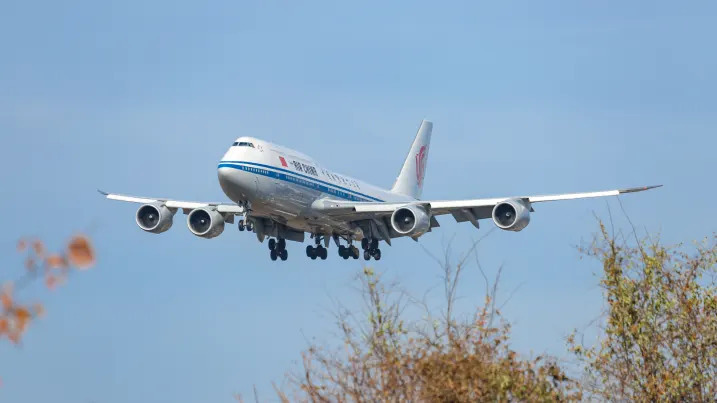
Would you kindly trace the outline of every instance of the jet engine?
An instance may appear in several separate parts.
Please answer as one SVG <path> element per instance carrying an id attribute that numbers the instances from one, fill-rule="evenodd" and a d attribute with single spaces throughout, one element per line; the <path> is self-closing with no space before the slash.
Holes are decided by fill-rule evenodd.
<path id="1" fill-rule="evenodd" d="M 493 209 L 492 213 L 492 217 L 496 225 L 503 230 L 514 231 L 520 231 L 526 227 L 530 221 L 530 211 L 531 209 L 529 204 L 520 199 L 509 199 L 496 205 Z"/>
<path id="2" fill-rule="evenodd" d="M 140 206 L 136 213 L 136 223 L 142 230 L 153 233 L 161 233 L 167 231 L 173 225 L 173 217 L 177 210 L 170 209 L 160 203 L 153 203 Z"/>
<path id="3" fill-rule="evenodd" d="M 430 215 L 426 213 L 425 209 L 421 206 L 417 205 L 408 205 L 403 207 L 396 209 L 391 216 L 391 225 L 396 232 L 402 235 L 408 235 L 414 237 L 419 236 L 430 230 Z"/>
<path id="4" fill-rule="evenodd" d="M 224 229 L 224 218 L 222 214 L 213 209 L 199 208 L 191 211 L 188 216 L 187 221 L 188 227 L 194 235 L 208 239 L 213 238 L 221 234 Z"/>

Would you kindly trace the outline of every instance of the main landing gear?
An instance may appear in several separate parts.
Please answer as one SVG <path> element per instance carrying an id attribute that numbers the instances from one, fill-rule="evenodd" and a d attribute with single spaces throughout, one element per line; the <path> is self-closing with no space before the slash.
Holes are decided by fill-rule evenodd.
<path id="1" fill-rule="evenodd" d="M 278 241 L 272 237 L 268 242 L 268 244 L 270 251 L 270 257 L 272 261 L 276 261 L 279 257 L 282 261 L 286 261 L 288 257 L 288 253 L 286 249 L 286 240 L 282 238 L 278 238 Z"/>
<path id="2" fill-rule="evenodd" d="M 354 260 L 359 258 L 359 249 L 354 246 L 350 244 L 350 245 L 346 246 L 342 245 L 339 245 L 338 250 L 338 252 L 339 256 L 346 260 L 353 256 Z"/>
<path id="3" fill-rule="evenodd" d="M 381 252 L 378 246 L 378 240 L 374 238 L 371 239 L 367 238 L 363 238 L 361 242 L 362 248 L 364 250 L 363 255 L 365 260 L 370 260 L 371 256 L 376 260 L 381 260 Z"/>
<path id="4" fill-rule="evenodd" d="M 317 257 L 323 260 L 327 259 L 328 252 L 326 248 L 320 244 L 322 237 L 318 235 L 314 236 L 316 246 L 307 245 L 306 250 L 306 255 L 314 261 Z"/>

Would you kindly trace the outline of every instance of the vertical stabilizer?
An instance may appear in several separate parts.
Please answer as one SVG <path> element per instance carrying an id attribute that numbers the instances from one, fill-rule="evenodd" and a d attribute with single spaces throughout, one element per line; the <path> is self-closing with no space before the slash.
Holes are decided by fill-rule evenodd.
<path id="1" fill-rule="evenodd" d="M 391 190 L 394 193 L 400 194 L 412 197 L 417 199 L 421 197 L 426 169 L 431 135 L 433 125 L 431 121 L 423 120 L 420 126 L 401 170 Z"/>

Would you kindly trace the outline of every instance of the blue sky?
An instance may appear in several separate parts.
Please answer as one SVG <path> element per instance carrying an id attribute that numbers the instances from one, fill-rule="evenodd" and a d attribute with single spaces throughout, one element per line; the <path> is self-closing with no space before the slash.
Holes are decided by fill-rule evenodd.
<path id="1" fill-rule="evenodd" d="M 234 392 L 250 395 L 254 383 L 265 400 L 286 372 L 296 368 L 307 338 L 331 343 L 330 301 L 333 297 L 355 304 L 351 280 L 363 261 L 340 261 L 332 248 L 328 262 L 309 261 L 294 243 L 287 263 L 270 263 L 266 246 L 231 226 L 212 242 L 191 236 L 180 215 L 173 229 L 159 237 L 139 231 L 133 220 L 135 206 L 103 200 L 94 189 L 195 200 L 226 200 L 216 181 L 216 163 L 236 137 L 249 134 L 304 151 L 332 169 L 380 185 L 391 185 L 421 118 L 435 121 L 424 194 L 428 200 L 596 190 L 663 183 L 662 190 L 622 197 L 624 207 L 639 228 L 661 233 L 666 242 L 686 241 L 708 235 L 717 228 L 714 213 L 717 135 L 717 64 L 714 2 L 602 2 L 593 5 L 556 2 L 447 3 L 323 2 L 148 2 L 132 1 L 10 2 L 0 14 L 0 180 L 4 230 L 0 235 L 0 266 L 5 280 L 21 269 L 21 258 L 14 253 L 17 237 L 38 235 L 57 248 L 75 230 L 89 231 L 96 241 L 100 265 L 47 296 L 30 288 L 23 298 L 43 298 L 49 313 L 32 327 L 19 348 L 0 342 L 0 401 L 29 402 L 231 401 Z M 529 227 L 521 233 L 494 231 L 478 248 L 483 268 L 492 273 L 504 264 L 503 291 L 521 286 L 504 311 L 514 326 L 513 346 L 526 356 L 544 353 L 565 356 L 563 337 L 575 327 L 584 328 L 602 309 L 595 261 L 580 259 L 575 247 L 596 229 L 594 214 L 606 218 L 609 205 L 620 228 L 627 228 L 616 199 L 566 202 L 537 206 Z M 385 248 L 377 268 L 418 294 L 439 282 L 437 270 L 417 243 L 405 240 Z M 485 221 L 480 231 L 444 216 L 441 229 L 423 237 L 419 243 L 435 253 L 455 234 L 454 250 L 461 251 L 493 226 Z M 474 270 L 468 274 L 461 293 L 464 308 L 482 300 L 483 287 Z"/>

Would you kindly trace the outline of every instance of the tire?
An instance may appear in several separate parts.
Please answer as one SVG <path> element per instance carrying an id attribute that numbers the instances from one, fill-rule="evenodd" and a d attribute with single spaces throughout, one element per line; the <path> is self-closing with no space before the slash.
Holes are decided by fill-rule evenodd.
<path id="1" fill-rule="evenodd" d="M 244 221 L 243 220 L 239 220 L 238 225 L 239 232 L 240 231 L 244 231 L 245 229 Z"/>
<path id="2" fill-rule="evenodd" d="M 276 240 L 272 238 L 268 240 L 268 246 L 270 250 L 275 250 L 276 248 Z"/>
<path id="3" fill-rule="evenodd" d="M 280 253 L 280 257 L 282 261 L 286 261 L 288 257 L 288 253 L 286 249 L 282 249 Z"/>
<path id="4" fill-rule="evenodd" d="M 286 242 L 284 238 L 280 238 L 277 243 L 278 249 L 283 250 L 285 250 L 286 244 Z"/>
<path id="5" fill-rule="evenodd" d="M 338 253 L 340 257 L 343 257 L 345 254 L 346 249 L 344 245 L 339 245 L 338 249 Z"/>
<path id="6" fill-rule="evenodd" d="M 381 253 L 380 249 L 376 249 L 374 254 L 373 256 L 376 261 L 380 260 L 381 258 Z"/>
<path id="7" fill-rule="evenodd" d="M 272 261 L 276 261 L 277 259 L 277 254 L 276 250 L 271 250 L 270 253 L 270 257 Z"/>
<path id="8" fill-rule="evenodd" d="M 322 247 L 321 246 L 320 253 L 320 257 L 322 260 L 326 260 L 328 255 L 328 250 L 326 248 Z"/>
<path id="9" fill-rule="evenodd" d="M 311 245 L 308 245 L 306 248 L 306 256 L 310 258 L 316 258 L 311 255 L 315 256 L 314 249 Z"/>
<path id="10" fill-rule="evenodd" d="M 365 250 L 369 248 L 369 242 L 368 238 L 363 238 L 361 241 L 361 245 L 363 250 Z"/>
<path id="11" fill-rule="evenodd" d="M 365 250 L 363 254 L 364 256 L 364 260 L 368 261 L 369 259 L 370 261 L 371 256 L 369 251 L 367 250 Z"/>
<path id="12" fill-rule="evenodd" d="M 378 239 L 373 239 L 371 242 L 370 248 L 373 249 L 378 249 L 378 243 L 379 245 Z"/>
<path id="13" fill-rule="evenodd" d="M 353 245 L 351 249 L 354 260 L 359 258 L 359 253 L 358 248 L 357 248 L 354 246 Z"/>

